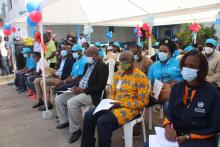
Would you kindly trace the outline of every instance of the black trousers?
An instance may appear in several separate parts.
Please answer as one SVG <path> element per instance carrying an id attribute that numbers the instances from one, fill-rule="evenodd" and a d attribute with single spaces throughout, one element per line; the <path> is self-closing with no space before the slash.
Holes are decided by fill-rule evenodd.
<path id="1" fill-rule="evenodd" d="M 114 114 L 110 111 L 100 112 L 99 114 L 95 115 L 93 115 L 93 113 L 95 109 L 91 109 L 85 113 L 83 125 L 83 133 L 81 143 L 81 147 L 95 147 L 95 140 L 96 142 L 95 135 L 95 127 L 97 127 L 98 137 L 98 147 L 111 147 L 111 139 L 113 131 L 119 128 L 120 127 L 116 118 Z"/>

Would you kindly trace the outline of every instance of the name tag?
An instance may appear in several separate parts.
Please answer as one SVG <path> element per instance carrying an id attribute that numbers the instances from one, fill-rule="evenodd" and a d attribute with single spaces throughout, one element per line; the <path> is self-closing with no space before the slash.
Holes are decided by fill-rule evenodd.
<path id="1" fill-rule="evenodd" d="M 117 85 L 117 89 L 120 89 L 121 88 L 122 80 L 119 80 Z"/>

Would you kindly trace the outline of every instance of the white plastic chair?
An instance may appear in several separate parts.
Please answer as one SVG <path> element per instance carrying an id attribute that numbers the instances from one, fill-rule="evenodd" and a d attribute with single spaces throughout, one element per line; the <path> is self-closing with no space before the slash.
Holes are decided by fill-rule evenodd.
<path id="1" fill-rule="evenodd" d="M 93 106 L 91 105 L 89 106 L 85 106 L 81 107 L 82 111 L 82 115 L 84 119 L 84 117 L 85 113 Z"/>
<path id="2" fill-rule="evenodd" d="M 133 127 L 137 124 L 141 122 L 142 123 L 143 135 L 144 142 L 146 142 L 146 132 L 144 119 L 145 109 L 145 107 L 141 115 L 141 116 L 125 124 L 123 127 L 125 139 L 125 147 L 133 147 Z"/>

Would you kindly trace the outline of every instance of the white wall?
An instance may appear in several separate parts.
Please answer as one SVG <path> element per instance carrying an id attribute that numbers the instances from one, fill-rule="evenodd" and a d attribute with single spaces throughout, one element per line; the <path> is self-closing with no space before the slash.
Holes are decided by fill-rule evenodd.
<path id="1" fill-rule="evenodd" d="M 136 40 L 136 36 L 133 32 L 133 28 L 119 27 L 115 27 L 115 33 L 113 33 L 113 38 L 109 41 L 117 41 L 122 42 Z M 49 29 L 53 31 L 57 36 L 57 39 L 65 38 L 68 33 L 76 34 L 77 30 L 76 26 L 72 25 L 46 25 L 45 27 L 44 25 L 44 30 Z M 93 28 L 94 32 L 91 35 L 91 42 L 101 41 L 102 42 L 106 42 L 106 37 L 107 27 L 97 26 L 93 26 Z M 83 26 L 81 26 L 80 28 L 81 34 L 83 31 Z"/>

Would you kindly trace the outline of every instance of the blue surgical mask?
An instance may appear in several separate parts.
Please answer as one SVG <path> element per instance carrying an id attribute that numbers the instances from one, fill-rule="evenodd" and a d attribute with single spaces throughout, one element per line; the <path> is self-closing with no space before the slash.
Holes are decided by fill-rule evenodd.
<path id="1" fill-rule="evenodd" d="M 67 50 L 62 50 L 61 53 L 62 58 L 63 57 L 67 56 Z"/>
<path id="2" fill-rule="evenodd" d="M 77 53 L 73 53 L 72 55 L 74 59 L 78 59 L 79 58 L 79 54 Z"/>
<path id="3" fill-rule="evenodd" d="M 181 72 L 182 75 L 184 80 L 188 81 L 192 81 L 196 79 L 198 75 L 197 76 L 198 71 L 199 70 L 190 68 L 186 67 L 183 67 L 182 71 Z"/>
<path id="4" fill-rule="evenodd" d="M 163 52 L 159 52 L 158 55 L 160 61 L 163 62 L 168 60 L 169 54 Z"/>
<path id="5" fill-rule="evenodd" d="M 94 63 L 93 57 L 87 57 L 87 63 L 92 64 Z"/>

